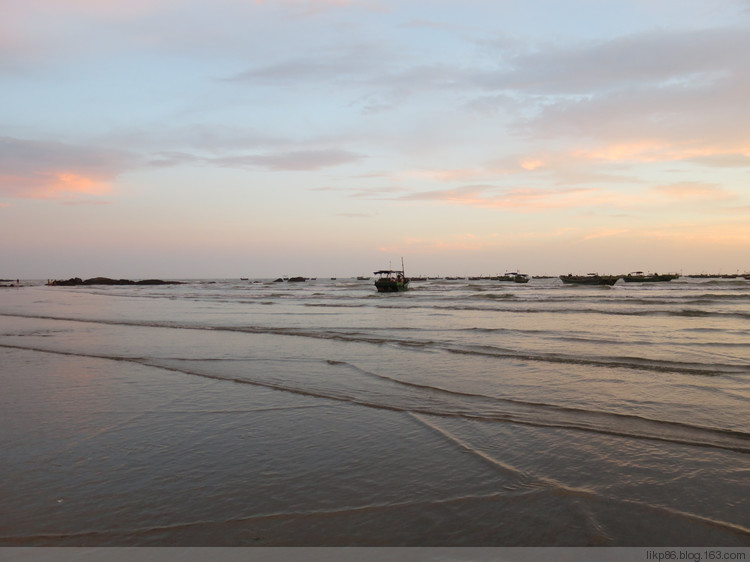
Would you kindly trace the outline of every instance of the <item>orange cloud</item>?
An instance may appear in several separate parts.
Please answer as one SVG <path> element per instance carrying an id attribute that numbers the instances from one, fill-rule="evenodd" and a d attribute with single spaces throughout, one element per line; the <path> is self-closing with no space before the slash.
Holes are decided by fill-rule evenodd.
<path id="1" fill-rule="evenodd" d="M 673 161 L 729 155 L 735 155 L 750 156 L 750 146 L 723 146 L 691 145 L 686 143 L 678 144 L 655 140 L 643 140 L 634 142 L 613 144 L 594 150 L 579 150 L 572 153 L 576 158 L 611 161 L 631 161 L 648 162 Z"/>
<path id="2" fill-rule="evenodd" d="M 655 186 L 653 191 L 671 198 L 687 200 L 688 199 L 713 200 L 724 200 L 734 198 L 732 193 L 720 187 L 716 184 L 710 184 L 695 182 L 684 182 L 674 184 Z"/>
<path id="3" fill-rule="evenodd" d="M 95 178 L 67 171 L 58 172 L 41 172 L 24 176 L 4 174 L 0 175 L 0 192 L 18 197 L 42 199 L 81 195 L 101 195 L 111 192 L 111 187 L 109 183 Z"/>
<path id="4" fill-rule="evenodd" d="M 655 141 L 640 141 L 637 142 L 614 144 L 594 150 L 587 151 L 583 150 L 575 151 L 573 155 L 580 158 L 589 159 L 614 161 L 633 160 L 644 160 L 649 161 L 657 159 L 654 155 L 665 149 L 667 145 L 663 143 Z"/>
<path id="5" fill-rule="evenodd" d="M 57 182 L 51 185 L 51 191 L 56 193 L 59 192 L 71 194 L 85 194 L 100 195 L 109 192 L 111 189 L 109 184 L 101 182 L 89 177 L 67 172 L 61 172 L 56 175 Z"/>
<path id="6" fill-rule="evenodd" d="M 526 159 L 522 159 L 520 163 L 521 167 L 529 171 L 532 171 L 545 165 L 543 161 L 539 159 L 531 158 Z"/>
<path id="7" fill-rule="evenodd" d="M 130 168 L 140 160 L 133 155 L 125 152 L 45 141 L 37 141 L 0 136 L 0 195 L 21 198 L 58 198 L 82 195 L 99 196 L 111 191 L 111 183 L 122 171 Z"/>
<path id="8" fill-rule="evenodd" d="M 607 229 L 600 231 L 591 233 L 583 237 L 584 240 L 589 240 L 599 238 L 615 236 L 629 232 L 629 229 Z"/>
<path id="9" fill-rule="evenodd" d="M 696 225 L 689 225 L 668 230 L 664 229 L 652 230 L 643 232 L 643 238 L 666 240 L 693 244 L 697 246 L 715 244 L 739 244 L 744 245 L 750 242 L 750 226 L 742 222 L 741 224 Z"/>

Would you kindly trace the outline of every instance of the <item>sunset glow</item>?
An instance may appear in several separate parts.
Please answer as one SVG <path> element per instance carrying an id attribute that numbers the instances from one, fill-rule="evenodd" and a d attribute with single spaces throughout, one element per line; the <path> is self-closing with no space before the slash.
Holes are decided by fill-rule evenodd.
<path id="1" fill-rule="evenodd" d="M 597 3 L 584 0 L 561 2 L 306 0 L 129 1 L 33 0 L 6 6 L 0 22 L 0 78 L 5 100 L 0 139 L 0 230 L 4 255 L 0 278 L 106 275 L 133 277 L 274 277 L 282 274 L 355 276 L 404 257 L 411 271 L 427 275 L 522 270 L 530 273 L 653 270 L 732 272 L 750 270 L 750 143 L 750 81 L 750 6 L 746 0 Z"/>

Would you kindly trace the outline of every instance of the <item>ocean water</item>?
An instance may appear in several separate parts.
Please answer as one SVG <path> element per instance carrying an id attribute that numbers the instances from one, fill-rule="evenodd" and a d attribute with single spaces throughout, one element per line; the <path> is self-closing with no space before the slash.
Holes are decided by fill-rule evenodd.
<path id="1" fill-rule="evenodd" d="M 172 286 L 47 287 L 39 283 L 0 289 L 0 546 L 586 546 L 750 546 L 750 280 L 679 279 L 665 284 L 619 283 L 612 287 L 566 286 L 557 279 L 535 279 L 526 285 L 483 281 L 415 281 L 408 293 L 378 294 L 369 280 L 317 280 L 299 283 L 205 279 Z"/>

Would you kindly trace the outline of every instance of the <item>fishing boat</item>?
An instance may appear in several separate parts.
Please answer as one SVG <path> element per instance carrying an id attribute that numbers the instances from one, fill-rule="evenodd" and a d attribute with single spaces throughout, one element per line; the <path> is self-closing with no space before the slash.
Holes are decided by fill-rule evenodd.
<path id="1" fill-rule="evenodd" d="M 379 277 L 375 282 L 375 286 L 378 292 L 383 293 L 404 291 L 408 289 L 409 280 L 404 273 L 403 258 L 402 261 L 402 270 L 382 270 L 376 271 L 373 273 Z"/>
<path id="2" fill-rule="evenodd" d="M 640 272 L 633 272 L 623 277 L 625 282 L 667 282 L 680 277 L 680 274 L 660 274 L 656 273 L 650 274 L 645 274 L 639 271 Z"/>
<path id="3" fill-rule="evenodd" d="M 528 283 L 530 278 L 529 275 L 516 272 L 508 272 L 503 275 L 496 278 L 496 280 L 503 282 Z"/>
<path id="4" fill-rule="evenodd" d="M 571 274 L 559 276 L 563 283 L 568 284 L 595 285 L 613 285 L 622 277 L 618 275 L 599 275 L 595 273 L 590 273 L 586 275 L 573 275 Z"/>

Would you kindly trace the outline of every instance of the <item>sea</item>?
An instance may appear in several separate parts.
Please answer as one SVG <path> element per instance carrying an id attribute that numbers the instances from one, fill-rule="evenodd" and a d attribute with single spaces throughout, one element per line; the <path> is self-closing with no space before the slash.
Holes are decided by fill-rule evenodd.
<path id="1" fill-rule="evenodd" d="M 409 292 L 378 294 L 371 279 L 318 279 L 301 282 L 209 278 L 162 286 L 47 286 L 40 280 L 0 289 L 0 546 L 537 546 L 750 546 L 750 280 L 682 277 L 665 283 L 624 283 L 609 287 L 564 285 L 558 278 L 533 279 L 527 284 L 465 279 L 413 281 Z"/>

